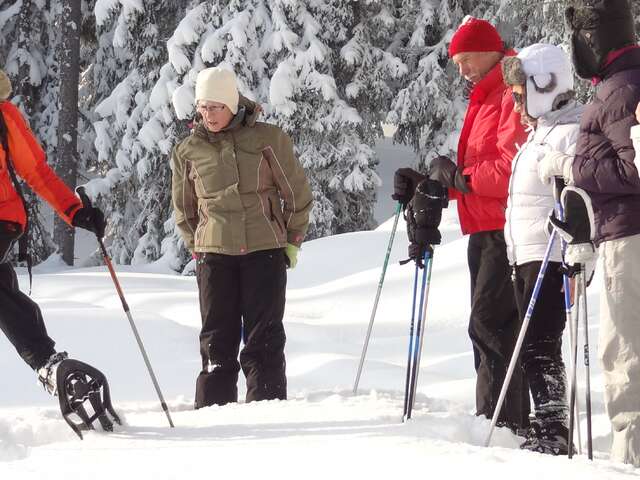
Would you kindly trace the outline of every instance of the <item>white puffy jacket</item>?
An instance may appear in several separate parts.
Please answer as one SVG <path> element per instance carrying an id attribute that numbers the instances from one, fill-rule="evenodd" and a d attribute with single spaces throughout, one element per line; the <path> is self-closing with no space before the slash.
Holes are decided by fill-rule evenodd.
<path id="1" fill-rule="evenodd" d="M 583 106 L 572 101 L 559 110 L 550 112 L 538 119 L 537 127 L 531 131 L 526 143 L 521 146 L 512 163 L 512 173 L 510 179 L 506 214 L 505 235 L 507 246 L 507 253 L 510 264 L 521 265 L 530 262 L 543 260 L 549 237 L 545 229 L 546 221 L 555 204 L 552 185 L 544 185 L 538 177 L 537 166 L 546 153 L 552 150 L 560 151 L 571 155 L 575 153 L 577 139 L 579 132 L 579 122 Z M 561 262 L 561 255 L 560 243 L 557 239 L 550 257 L 551 261 Z"/>

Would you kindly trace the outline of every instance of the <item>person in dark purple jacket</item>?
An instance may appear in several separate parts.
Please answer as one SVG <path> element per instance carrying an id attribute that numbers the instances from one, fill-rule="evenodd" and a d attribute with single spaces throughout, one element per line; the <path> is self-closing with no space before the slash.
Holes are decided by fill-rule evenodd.
<path id="1" fill-rule="evenodd" d="M 592 200 L 595 216 L 595 244 L 599 246 L 604 268 L 604 288 L 601 295 L 599 352 L 605 383 L 605 406 L 612 425 L 611 459 L 640 466 L 640 319 L 638 315 L 640 303 L 640 178 L 634 160 L 635 154 L 630 134 L 630 128 L 637 123 L 634 113 L 640 97 L 640 55 L 629 0 L 577 0 L 567 10 L 567 19 L 570 25 L 573 61 L 578 76 L 591 79 L 597 86 L 595 97 L 584 113 L 581 122 L 575 160 L 555 152 L 548 153 L 539 164 L 539 172 L 565 177 L 566 181 L 587 191 Z"/>

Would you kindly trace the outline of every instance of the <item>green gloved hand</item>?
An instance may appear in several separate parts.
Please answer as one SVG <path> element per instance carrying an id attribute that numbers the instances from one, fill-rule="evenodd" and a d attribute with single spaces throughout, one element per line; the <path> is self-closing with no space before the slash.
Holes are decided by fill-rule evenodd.
<path id="1" fill-rule="evenodd" d="M 284 250 L 286 256 L 287 266 L 292 269 L 296 267 L 297 262 L 297 258 L 299 247 L 292 244 L 288 243 Z"/>

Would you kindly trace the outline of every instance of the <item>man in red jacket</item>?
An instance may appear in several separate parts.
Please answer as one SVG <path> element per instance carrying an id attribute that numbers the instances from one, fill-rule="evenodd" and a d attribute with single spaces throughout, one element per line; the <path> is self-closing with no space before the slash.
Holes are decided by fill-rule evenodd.
<path id="1" fill-rule="evenodd" d="M 469 334 L 472 341 L 477 374 L 476 395 L 476 414 L 492 418 L 520 325 L 510 279 L 511 273 L 507 257 L 503 230 L 512 160 L 519 146 L 525 142 L 527 137 L 518 115 L 513 110 L 513 99 L 503 80 L 500 62 L 505 55 L 515 55 L 514 51 L 506 49 L 496 29 L 486 21 L 467 17 L 454 34 L 449 49 L 449 55 L 471 87 L 468 106 L 458 145 L 457 164 L 442 155 L 433 159 L 428 169 L 428 177 L 448 187 L 450 199 L 456 199 L 462 232 L 469 235 L 468 256 L 471 284 L 471 312 L 469 324 Z M 528 390 L 522 369 L 517 367 L 498 420 L 514 429 L 527 426 L 529 410 Z M 404 203 L 412 196 L 416 186 L 424 176 L 410 169 L 399 169 L 394 180 L 394 198 Z"/>
<path id="2" fill-rule="evenodd" d="M 19 188 L 16 183 L 18 177 L 24 179 L 36 193 L 47 201 L 62 219 L 71 225 L 89 230 L 100 236 L 104 235 L 105 223 L 104 216 L 99 209 L 83 205 L 70 189 L 61 181 L 47 164 L 45 154 L 17 108 L 7 100 L 11 90 L 9 79 L 4 72 L 0 71 L 0 111 L 6 132 L 6 146 L 0 144 L 0 328 L 26 363 L 38 373 L 40 380 L 49 393 L 56 395 L 55 369 L 67 358 L 66 352 L 55 352 L 54 341 L 49 337 L 38 305 L 20 290 L 16 274 L 8 260 L 13 244 L 25 231 L 27 223 L 27 214 Z"/>

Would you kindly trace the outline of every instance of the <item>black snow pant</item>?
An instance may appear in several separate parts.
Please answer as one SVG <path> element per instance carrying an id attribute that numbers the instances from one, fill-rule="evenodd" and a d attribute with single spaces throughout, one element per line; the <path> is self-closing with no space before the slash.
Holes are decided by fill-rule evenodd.
<path id="1" fill-rule="evenodd" d="M 568 411 L 566 374 L 561 352 L 562 336 L 566 321 L 563 288 L 563 277 L 560 263 L 549 262 L 524 341 L 520 359 L 528 381 L 533 399 L 536 418 L 543 422 L 557 422 L 566 423 Z M 517 266 L 515 270 L 514 289 L 520 318 L 524 319 L 542 262 L 536 261 Z"/>
<path id="2" fill-rule="evenodd" d="M 21 357 L 34 371 L 44 365 L 51 355 L 55 353 L 53 340 L 48 336 L 41 312 L 37 304 L 33 301 L 27 295 L 20 291 L 17 276 L 11 264 L 5 262 L 0 264 L 0 328 L 16 349 Z"/>
<path id="3" fill-rule="evenodd" d="M 197 378 L 195 407 L 199 408 L 216 404 L 221 405 L 238 400 L 237 384 L 240 365 L 246 378 L 247 389 L 246 402 L 287 398 L 284 349 L 286 340 L 283 319 L 285 305 L 286 273 L 285 255 L 283 249 L 271 249 L 237 256 L 207 253 L 199 255 L 197 270 L 202 326 L 200 337 L 200 350 L 202 361 L 202 370 Z M 238 355 L 241 339 L 245 342 L 238 361 Z"/>
<path id="4" fill-rule="evenodd" d="M 506 253 L 506 246 L 502 230 L 475 233 L 470 235 L 468 247 L 468 259 L 471 281 L 471 312 L 469 324 L 469 335 L 472 341 L 477 378 L 476 389 L 476 414 L 492 418 L 521 324 L 514 298 L 510 268 Z M 498 419 L 511 428 L 527 427 L 530 408 L 528 388 L 522 367 L 517 364 Z"/>

